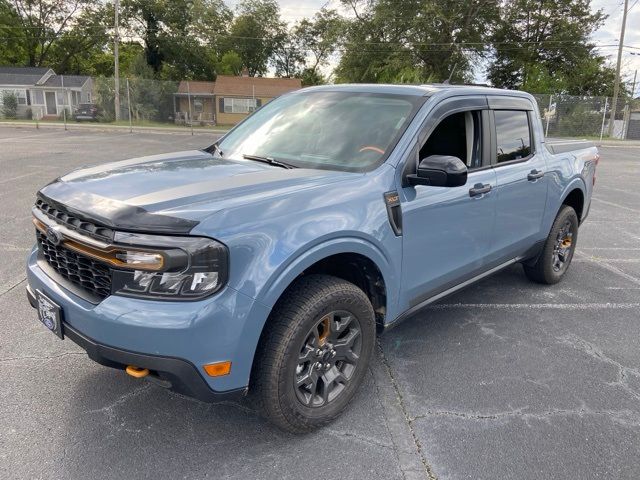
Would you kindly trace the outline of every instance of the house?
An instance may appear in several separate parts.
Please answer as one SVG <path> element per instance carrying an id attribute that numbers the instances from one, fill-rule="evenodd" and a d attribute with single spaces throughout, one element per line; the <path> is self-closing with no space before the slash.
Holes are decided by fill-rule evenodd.
<path id="1" fill-rule="evenodd" d="M 57 118 L 65 108 L 71 113 L 79 103 L 90 103 L 92 99 L 92 78 L 87 76 L 65 75 L 56 75 L 53 70 L 45 67 L 22 67 L 0 66 L 0 105 L 2 105 L 5 92 L 15 94 L 18 101 L 18 109 L 17 114 L 19 118 L 27 118 L 29 109 L 33 118 Z"/>
<path id="2" fill-rule="evenodd" d="M 196 123 L 211 124 L 215 124 L 215 107 L 214 82 L 200 81 L 181 81 L 178 88 L 178 92 L 174 94 L 174 102 L 175 122 L 181 124 L 188 123 L 188 119 L 193 118 Z M 189 108 L 189 99 L 191 102 L 191 108 Z"/>
<path id="3" fill-rule="evenodd" d="M 215 82 L 182 81 L 179 86 L 178 91 L 174 96 L 176 123 L 189 123 L 190 118 L 199 123 L 208 124 L 235 125 L 258 108 L 279 95 L 302 88 L 300 79 L 218 75 Z M 189 99 L 191 103 L 189 110 Z"/>

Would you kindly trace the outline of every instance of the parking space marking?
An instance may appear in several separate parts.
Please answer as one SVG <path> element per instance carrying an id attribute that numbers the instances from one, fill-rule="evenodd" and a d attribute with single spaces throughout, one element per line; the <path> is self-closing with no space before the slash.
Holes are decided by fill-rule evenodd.
<path id="1" fill-rule="evenodd" d="M 636 309 L 640 308 L 640 303 L 588 303 L 564 304 L 544 303 L 540 304 L 516 303 L 512 304 L 506 303 L 454 303 L 452 304 L 436 304 L 426 307 L 426 309 L 433 310 L 456 309 L 463 309 L 467 308 L 474 309 L 497 309 L 501 310 L 518 309 L 541 309 L 564 310 L 623 310 Z"/>
<path id="2" fill-rule="evenodd" d="M 589 256 L 583 258 L 575 259 L 575 261 L 580 262 L 587 262 L 593 260 L 603 262 L 629 263 L 640 263 L 640 258 L 624 259 L 609 258 L 605 258 L 593 256 Z"/>
<path id="3" fill-rule="evenodd" d="M 633 208 L 622 205 L 616 203 L 603 200 L 597 197 L 593 196 L 592 199 L 604 204 L 631 211 L 640 214 L 640 210 L 634 209 Z"/>
<path id="4" fill-rule="evenodd" d="M 575 254 L 581 257 L 585 258 L 589 260 L 593 263 L 632 282 L 637 285 L 640 285 L 640 279 L 623 271 L 616 267 L 604 261 L 598 260 L 590 256 L 584 254 L 576 250 Z"/>

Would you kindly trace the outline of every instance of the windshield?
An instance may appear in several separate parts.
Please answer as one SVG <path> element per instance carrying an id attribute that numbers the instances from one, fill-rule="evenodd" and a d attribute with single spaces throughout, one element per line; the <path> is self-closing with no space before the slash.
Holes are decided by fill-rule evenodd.
<path id="1" fill-rule="evenodd" d="M 423 97 L 388 94 L 379 94 L 344 92 L 308 91 L 284 96 L 273 100 L 257 111 L 223 138 L 219 144 L 219 151 L 223 152 L 225 158 L 241 160 L 248 155 L 276 160 L 295 167 L 329 169 L 352 171 L 366 171 L 380 164 L 392 150 L 423 100 Z"/>

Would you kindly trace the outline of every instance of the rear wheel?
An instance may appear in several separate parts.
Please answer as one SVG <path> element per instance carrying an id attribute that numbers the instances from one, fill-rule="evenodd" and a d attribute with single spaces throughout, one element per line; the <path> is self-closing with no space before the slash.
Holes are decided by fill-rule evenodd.
<path id="1" fill-rule="evenodd" d="M 310 275 L 301 278 L 286 292 L 276 307 L 263 335 L 253 371 L 252 385 L 259 409 L 271 421 L 284 430 L 300 433 L 320 427 L 337 417 L 345 408 L 363 381 L 373 350 L 375 339 L 375 318 L 371 304 L 364 292 L 354 285 L 341 279 L 324 275 Z"/>
<path id="2" fill-rule="evenodd" d="M 577 241 L 579 224 L 577 215 L 575 211 L 572 207 L 564 205 L 559 212 L 555 220 L 544 246 L 543 250 L 535 264 L 531 265 L 523 264 L 525 273 L 529 279 L 538 283 L 547 284 L 554 284 L 560 281 L 568 269 L 574 254 Z"/>

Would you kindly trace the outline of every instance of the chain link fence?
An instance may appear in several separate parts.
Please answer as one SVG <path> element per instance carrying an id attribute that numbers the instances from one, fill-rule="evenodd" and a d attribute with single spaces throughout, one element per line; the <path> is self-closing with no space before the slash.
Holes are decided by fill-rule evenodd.
<path id="1" fill-rule="evenodd" d="M 537 101 L 546 136 L 550 137 L 571 138 L 597 138 L 601 140 L 605 138 L 640 140 L 640 100 L 634 100 L 626 98 L 619 98 L 616 110 L 615 119 L 611 119 L 612 107 L 612 97 L 571 96 L 558 94 L 535 94 L 534 96 Z M 611 122 L 613 122 L 612 130 L 610 135 Z"/>
<path id="2" fill-rule="evenodd" d="M 139 78 L 120 78 L 116 96 L 116 83 L 113 78 L 97 77 L 60 76 L 60 82 L 52 86 L 16 88 L 9 90 L 0 88 L 0 118 L 11 121 L 30 121 L 38 125 L 44 122 L 57 123 L 62 122 L 68 127 L 76 122 L 93 122 L 133 129 L 141 127 L 168 127 L 191 129 L 217 129 L 230 127 L 219 119 L 229 118 L 228 113 L 247 107 L 241 113 L 248 114 L 259 105 L 254 98 L 241 98 L 228 105 L 214 94 L 214 82 L 186 81 L 162 81 Z M 546 135 L 550 137 L 603 139 L 607 138 L 640 140 L 640 100 L 619 98 L 615 119 L 611 119 L 611 97 L 572 96 L 557 94 L 535 94 Z M 613 131 L 609 136 L 609 126 L 613 120 Z M 119 98 L 119 109 L 115 98 Z M 235 119 L 244 118 L 236 115 Z"/>

